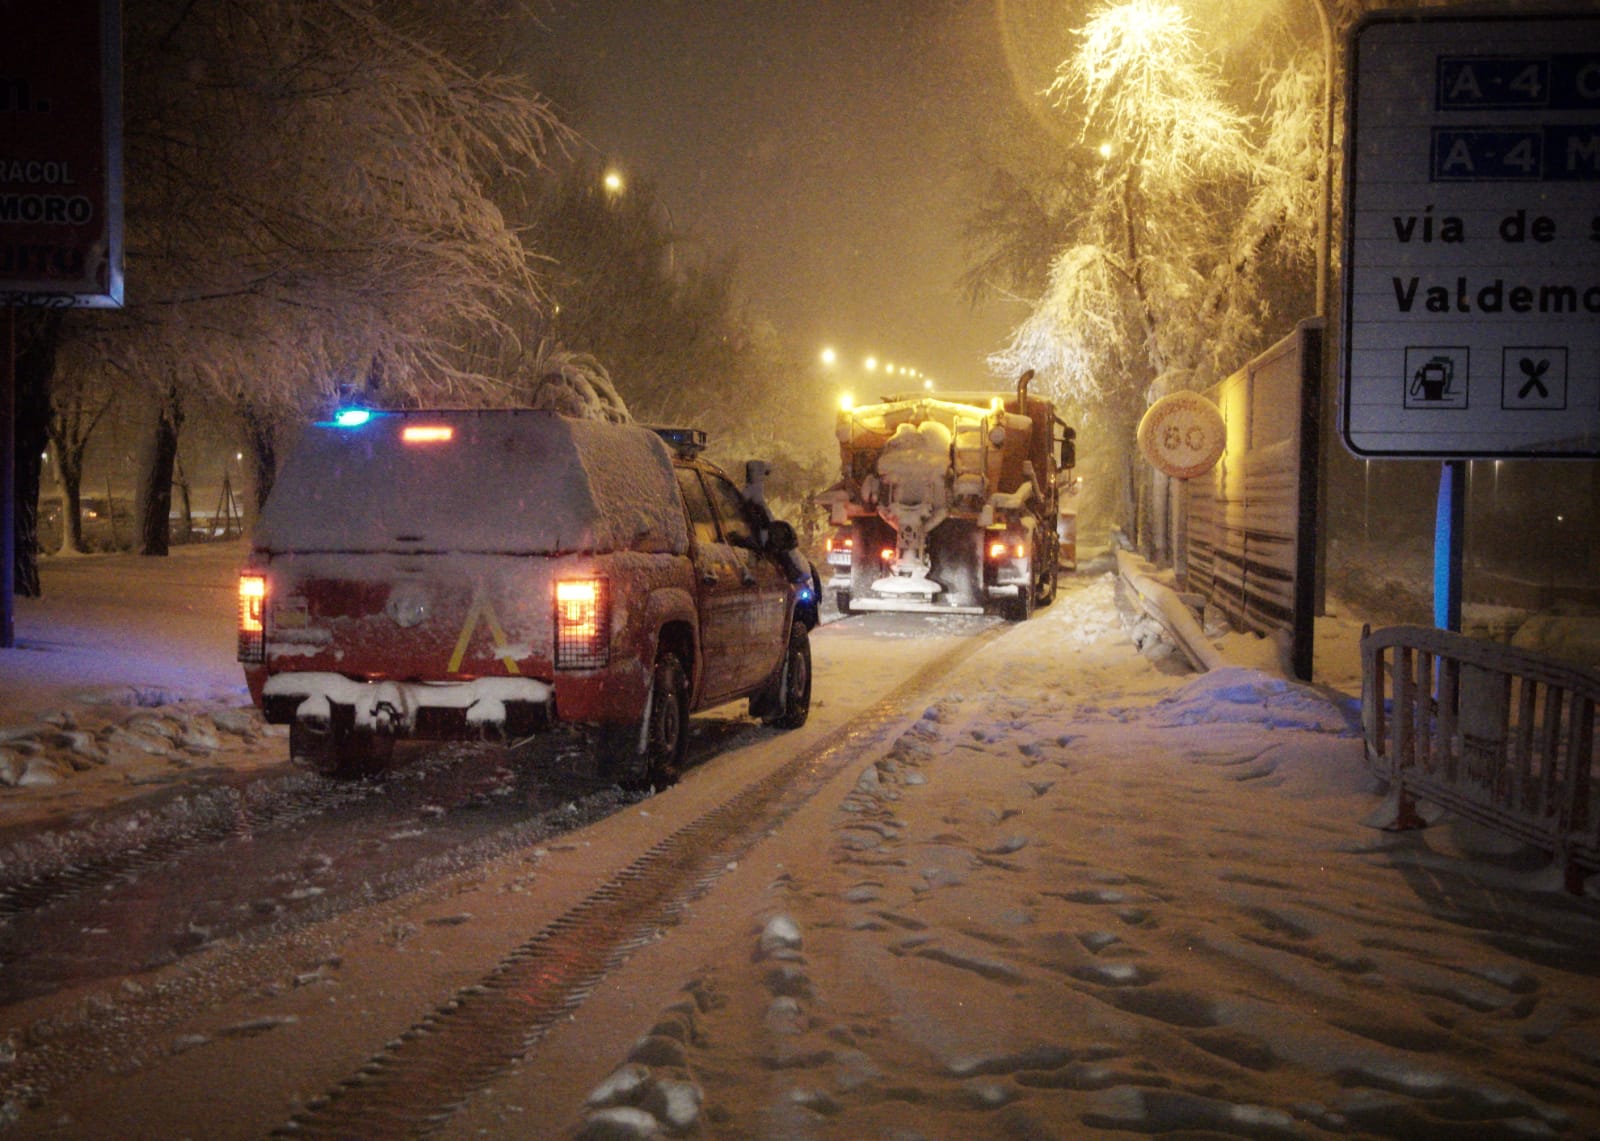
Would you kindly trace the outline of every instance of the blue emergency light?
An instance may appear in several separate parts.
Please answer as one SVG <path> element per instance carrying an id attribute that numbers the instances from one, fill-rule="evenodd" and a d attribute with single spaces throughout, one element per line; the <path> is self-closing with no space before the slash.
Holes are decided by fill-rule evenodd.
<path id="1" fill-rule="evenodd" d="M 336 427 L 353 428 L 366 424 L 372 417 L 372 413 L 369 409 L 357 407 L 341 408 L 335 413 L 333 421 Z"/>

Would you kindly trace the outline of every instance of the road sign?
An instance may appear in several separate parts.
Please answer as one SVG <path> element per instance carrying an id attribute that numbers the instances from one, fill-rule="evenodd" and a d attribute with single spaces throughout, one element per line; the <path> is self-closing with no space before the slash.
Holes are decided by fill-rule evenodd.
<path id="1" fill-rule="evenodd" d="M 0 302 L 120 306 L 123 296 L 122 238 L 120 9 L 117 0 L 59 0 L 51 4 L 0 3 L 4 32 L 0 39 Z"/>
<path id="2" fill-rule="evenodd" d="M 1369 15 L 1351 33 L 1347 166 L 1342 431 L 1347 446 L 1361 456 L 1600 457 L 1600 15 L 1465 15 L 1431 11 Z"/>
<path id="3" fill-rule="evenodd" d="M 1160 397 L 1145 413 L 1137 430 L 1136 444 L 1149 463 L 1168 476 L 1181 479 L 1193 478 L 1210 470 L 1221 457 L 1226 447 L 1227 428 L 1223 415 L 1214 403 L 1201 394 L 1188 391 L 1179 391 Z"/>

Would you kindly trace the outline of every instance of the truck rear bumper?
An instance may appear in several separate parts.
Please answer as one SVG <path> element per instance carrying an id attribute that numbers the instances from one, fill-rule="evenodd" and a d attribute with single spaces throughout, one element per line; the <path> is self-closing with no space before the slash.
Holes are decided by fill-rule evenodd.
<path id="1" fill-rule="evenodd" d="M 851 611 L 885 611 L 980 615 L 986 612 L 982 606 L 944 604 L 908 596 L 893 598 L 879 598 L 852 596 L 849 605 Z"/>
<path id="2" fill-rule="evenodd" d="M 428 739 L 518 737 L 548 728 L 554 720 L 554 687 L 536 679 L 511 677 L 435 683 L 355 680 L 336 673 L 292 672 L 273 675 L 264 684 L 262 703 L 264 719 L 270 723 L 285 724 L 300 720 L 324 724 L 338 723 L 352 729 Z"/>

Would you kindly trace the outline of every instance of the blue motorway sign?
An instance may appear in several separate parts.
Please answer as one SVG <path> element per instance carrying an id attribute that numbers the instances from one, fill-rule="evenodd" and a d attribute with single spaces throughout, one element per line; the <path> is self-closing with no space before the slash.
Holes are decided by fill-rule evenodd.
<path id="1" fill-rule="evenodd" d="M 1347 135 L 1341 433 L 1350 449 L 1363 456 L 1489 457 L 1493 456 L 1600 457 L 1600 15 L 1458 14 L 1431 10 L 1374 13 L 1351 32 L 1349 129 Z"/>

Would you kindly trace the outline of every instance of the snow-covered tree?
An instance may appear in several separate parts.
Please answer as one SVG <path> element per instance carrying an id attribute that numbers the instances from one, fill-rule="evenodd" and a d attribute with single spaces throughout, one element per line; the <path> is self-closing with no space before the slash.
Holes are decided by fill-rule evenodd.
<path id="1" fill-rule="evenodd" d="M 1088 410 L 1125 453 L 1124 481 L 1132 486 L 1134 429 L 1150 399 L 1171 388 L 1203 387 L 1227 373 L 1259 346 L 1268 325 L 1270 299 L 1260 286 L 1262 274 L 1277 258 L 1298 261 L 1310 252 L 1321 141 L 1307 106 L 1313 92 L 1309 57 L 1299 56 L 1279 71 L 1263 98 L 1272 113 L 1258 116 L 1234 104 L 1228 85 L 1182 9 L 1161 0 L 1128 0 L 1099 7 L 1078 32 L 1079 48 L 1059 69 L 1048 94 L 1062 114 L 1079 123 L 1078 143 L 1102 157 L 1087 193 L 1068 212 L 1067 239 L 1050 254 L 1048 281 L 1008 347 L 990 362 L 999 374 L 1012 377 L 1030 366 L 1055 395 Z M 1133 525 L 1131 493 L 1124 500 L 1123 525 Z"/>
<path id="2" fill-rule="evenodd" d="M 107 376 L 86 366 L 88 362 L 71 362 L 64 360 L 59 363 L 51 385 L 51 410 L 48 431 L 62 497 L 62 529 L 59 554 L 78 554 L 84 551 L 81 512 L 85 454 L 91 437 L 113 404 L 113 392 Z"/>
<path id="3" fill-rule="evenodd" d="M 527 229 L 544 259 L 544 275 L 555 310 L 543 327 L 551 345 L 598 363 L 636 419 L 650 423 L 694 426 L 705 430 L 718 457 L 732 463 L 755 456 L 772 460 L 775 443 L 794 439 L 795 384 L 808 373 L 788 358 L 774 329 L 753 318 L 739 305 L 732 259 L 710 259 L 692 236 L 679 231 L 647 179 L 633 177 L 620 189 L 608 188 L 600 167 L 581 160 L 544 185 Z M 809 470 L 812 453 L 822 452 L 821 439 L 801 443 L 781 470 Z M 508 373 L 521 377 L 543 375 L 537 363 L 508 362 Z"/>
<path id="4" fill-rule="evenodd" d="M 217 398 L 242 408 L 254 446 L 270 453 L 274 428 L 326 405 L 342 387 L 367 387 L 388 402 L 491 399 L 504 383 L 488 366 L 510 354 L 545 311 L 537 264 L 505 209 L 569 134 L 526 78 L 469 65 L 460 44 L 480 38 L 483 23 L 522 5 L 466 0 L 425 23 L 410 0 L 125 0 L 123 17 L 127 304 L 123 310 L 72 314 L 62 333 L 178 416 L 189 397 Z M 169 433 L 152 458 L 160 465 L 176 438 Z M 260 495 L 272 469 L 257 456 Z"/>
<path id="5" fill-rule="evenodd" d="M 519 376 L 512 381 L 511 396 L 518 405 L 557 412 L 570 417 L 616 423 L 632 422 L 632 417 L 625 402 L 615 388 L 605 367 L 590 354 L 573 352 L 546 340 L 541 342 Z"/>

